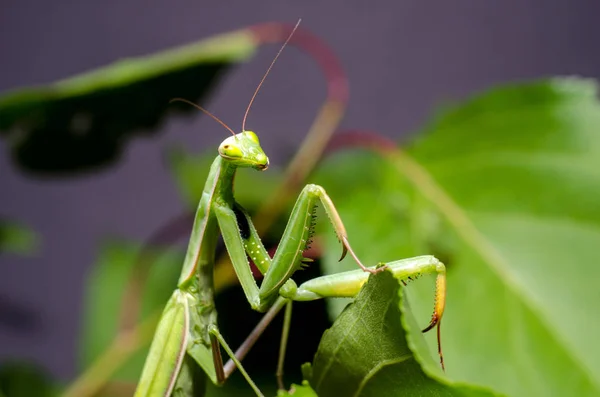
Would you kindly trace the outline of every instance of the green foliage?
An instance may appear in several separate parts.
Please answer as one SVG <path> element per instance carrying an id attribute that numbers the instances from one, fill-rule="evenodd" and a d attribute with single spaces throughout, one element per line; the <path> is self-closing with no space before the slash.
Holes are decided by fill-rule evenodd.
<path id="1" fill-rule="evenodd" d="M 481 385 L 511 396 L 554 395 L 594 396 L 600 394 L 600 345 L 596 340 L 600 327 L 596 306 L 600 296 L 596 283 L 600 276 L 595 247 L 600 245 L 600 122 L 600 110 L 595 83 L 586 79 L 556 79 L 496 89 L 440 114 L 408 149 L 417 167 L 404 156 L 388 156 L 374 164 L 374 156 L 349 152 L 326 161 L 317 180 L 343 181 L 352 175 L 352 184 L 326 184 L 341 213 L 358 254 L 368 263 L 422 254 L 436 254 L 448 265 L 448 299 L 442 334 L 448 378 L 462 382 Z M 433 296 L 431 285 L 420 280 L 407 288 L 420 323 L 425 324 L 431 309 Z M 327 252 L 339 249 L 335 239 L 328 239 Z M 410 327 L 410 339 L 418 338 L 418 327 Z M 326 263 L 330 269 L 339 269 L 328 254 Z M 431 354 L 415 346 L 418 358 Z M 430 372 L 430 360 L 421 358 L 420 362 Z"/>
<path id="2" fill-rule="evenodd" d="M 240 30 L 148 56 L 121 60 L 111 65 L 45 86 L 26 88 L 7 93 L 0 97 L 0 133 L 9 140 L 15 160 L 25 169 L 39 173 L 63 173 L 95 167 L 112 162 L 117 158 L 126 142 L 136 134 L 149 133 L 148 129 L 155 127 L 169 111 L 189 112 L 193 110 L 191 106 L 178 103 L 169 106 L 169 101 L 177 96 L 193 101 L 200 101 L 211 90 L 220 74 L 232 64 L 248 59 L 254 51 L 257 43 L 250 31 Z"/>
<path id="3" fill-rule="evenodd" d="M 391 272 L 386 271 L 376 275 L 372 275 L 353 303 L 348 306 L 337 319 L 331 329 L 325 332 L 312 366 L 312 375 L 309 381 L 320 396 L 380 396 L 392 394 L 396 396 L 492 396 L 492 393 L 474 387 L 453 385 L 439 375 L 439 371 L 433 376 L 429 376 L 423 372 L 408 346 L 401 321 L 400 304 L 401 290 L 399 282 L 393 277 Z M 407 322 L 415 322 L 409 313 Z"/>
<path id="4" fill-rule="evenodd" d="M 28 397 L 32 396 L 41 397 L 50 397 L 56 395 L 56 389 L 48 374 L 41 369 L 37 367 L 27 363 L 12 361 L 3 363 L 0 367 L 0 397 Z"/>

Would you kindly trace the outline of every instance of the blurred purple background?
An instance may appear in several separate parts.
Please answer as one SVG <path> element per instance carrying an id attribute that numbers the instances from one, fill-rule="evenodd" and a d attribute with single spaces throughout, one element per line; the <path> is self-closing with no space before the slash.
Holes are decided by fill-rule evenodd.
<path id="1" fill-rule="evenodd" d="M 379 2 L 347 1 L 310 2 L 266 0 L 151 2 L 139 0 L 72 1 L 2 0 L 0 7 L 0 91 L 26 85 L 50 82 L 126 57 L 146 54 L 260 22 L 281 21 L 292 23 L 302 16 L 302 27 L 312 31 L 330 45 L 340 59 L 349 77 L 351 101 L 342 127 L 374 129 L 394 138 L 418 129 L 437 104 L 459 99 L 497 83 L 560 74 L 575 74 L 598 78 L 600 74 L 600 54 L 597 43 L 600 36 L 600 2 L 545 0 L 489 2 L 461 0 L 452 2 L 411 0 Z M 32 312 L 24 327 L 0 323 L 0 362 L 10 357 L 34 359 L 62 379 L 73 378 L 85 280 L 104 238 L 112 236 L 141 240 L 162 224 L 182 211 L 183 205 L 163 161 L 163 150 L 171 143 L 185 143 L 193 152 L 215 148 L 227 133 L 206 116 L 169 119 L 157 138 L 133 140 L 116 167 L 77 178 L 41 179 L 22 174 L 8 159 L 6 142 L 0 141 L 0 215 L 23 222 L 36 230 L 44 240 L 36 257 L 0 256 L 0 300 Z M 317 68 L 307 56 L 290 47 L 281 57 L 254 106 L 247 125 L 260 133 L 263 145 L 275 166 L 282 166 L 296 148 L 325 96 L 325 84 Z M 202 104 L 237 129 L 248 100 L 275 53 L 277 45 L 261 49 L 251 62 L 231 70 L 209 102 Z"/>

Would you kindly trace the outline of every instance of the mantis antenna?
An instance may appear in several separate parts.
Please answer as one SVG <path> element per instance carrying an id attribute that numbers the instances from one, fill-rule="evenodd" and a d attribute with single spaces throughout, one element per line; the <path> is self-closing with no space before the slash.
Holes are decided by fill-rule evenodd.
<path id="1" fill-rule="evenodd" d="M 217 117 L 207 110 L 196 104 L 188 100 L 181 98 L 174 98 L 169 101 L 169 103 L 176 102 L 183 102 L 188 104 L 198 109 L 206 114 L 222 125 L 224 127 L 234 136 L 236 135 L 234 131 L 225 123 L 222 121 Z"/>
<path id="2" fill-rule="evenodd" d="M 266 72 L 262 78 L 253 95 L 249 103 L 243 118 L 242 125 L 242 131 L 245 131 L 245 123 L 251 107 L 265 80 L 280 55 L 290 40 L 297 29 L 302 19 L 299 19 L 286 40 L 282 46 L 279 50 Z"/>
<path id="3" fill-rule="evenodd" d="M 302 19 L 299 19 L 288 37 L 282 46 L 279 50 L 266 72 L 262 78 L 253 95 L 249 103 L 245 112 L 242 124 L 242 131 L 245 131 L 245 123 L 251 107 L 266 78 L 283 50 L 286 46 L 297 29 Z M 196 108 L 212 118 L 228 130 L 234 136 L 236 135 L 234 131 L 224 122 L 207 110 L 200 106 L 190 101 L 183 98 L 174 98 L 169 101 L 169 103 L 178 102 L 183 102 L 188 104 Z"/>

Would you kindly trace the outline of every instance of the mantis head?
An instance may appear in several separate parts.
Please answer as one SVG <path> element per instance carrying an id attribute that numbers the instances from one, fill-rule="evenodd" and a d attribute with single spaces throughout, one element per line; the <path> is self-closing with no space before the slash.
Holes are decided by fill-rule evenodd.
<path id="1" fill-rule="evenodd" d="M 242 133 L 235 134 L 229 127 L 214 116 L 210 115 L 220 123 L 234 135 L 229 137 L 223 141 L 218 150 L 221 157 L 226 160 L 237 166 L 244 167 L 251 167 L 260 170 L 265 170 L 269 167 L 269 162 L 268 158 L 261 147 L 257 136 L 253 131 L 245 130 L 246 120 L 252 105 L 266 78 L 283 50 L 298 27 L 300 21 L 299 19 L 292 31 L 280 49 L 262 78 L 249 102 L 244 115 L 242 123 Z M 201 109 L 206 113 L 211 114 Z"/>
<path id="2" fill-rule="evenodd" d="M 240 167 L 251 167 L 263 171 L 267 169 L 269 165 L 269 160 L 261 147 L 257 135 L 252 131 L 247 130 L 229 137 L 222 142 L 218 149 L 220 157 Z"/>
<path id="3" fill-rule="evenodd" d="M 170 101 L 178 101 L 187 103 L 195 107 L 218 122 L 233 135 L 223 141 L 219 147 L 218 151 L 220 156 L 225 160 L 238 167 L 251 167 L 263 171 L 267 169 L 269 165 L 269 160 L 260 145 L 259 139 L 253 131 L 245 130 L 246 120 L 252 105 L 265 80 L 276 61 L 298 27 L 300 20 L 299 20 L 273 60 L 257 87 L 246 109 L 242 123 L 242 132 L 237 134 L 225 123 L 208 111 L 200 106 L 183 98 L 175 98 Z"/>

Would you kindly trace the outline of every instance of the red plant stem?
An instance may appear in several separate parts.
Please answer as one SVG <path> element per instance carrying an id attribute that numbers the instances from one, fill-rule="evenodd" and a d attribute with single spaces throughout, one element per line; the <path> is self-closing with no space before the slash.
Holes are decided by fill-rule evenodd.
<path id="1" fill-rule="evenodd" d="M 323 72 L 326 80 L 327 88 L 327 98 L 300 147 L 286 169 L 284 181 L 278 188 L 266 201 L 259 211 L 255 221 L 256 229 L 262 234 L 269 229 L 294 194 L 298 191 L 300 186 L 319 161 L 325 148 L 338 125 L 345 111 L 349 96 L 348 81 L 340 63 L 331 50 L 324 42 L 304 29 L 298 28 L 289 43 L 296 46 L 304 51 L 315 60 Z M 249 27 L 259 44 L 278 42 L 286 39 L 293 29 L 292 25 L 277 23 L 264 23 Z"/>
<path id="2" fill-rule="evenodd" d="M 349 94 L 348 81 L 339 61 L 329 47 L 320 39 L 308 31 L 299 27 L 290 41 L 291 44 L 296 46 L 304 51 L 315 60 L 325 76 L 327 87 L 327 100 L 339 102 L 346 104 L 348 102 Z M 257 44 L 279 43 L 285 40 L 289 35 L 293 29 L 294 25 L 275 22 L 269 22 L 250 26 L 247 29 L 251 31 L 255 36 Z"/>
<path id="3" fill-rule="evenodd" d="M 366 130 L 347 130 L 336 133 L 336 135 L 329 143 L 325 151 L 328 154 L 340 150 L 350 148 L 362 148 L 372 150 L 381 154 L 386 155 L 392 153 L 397 150 L 397 143 L 389 138 L 375 132 Z"/>

